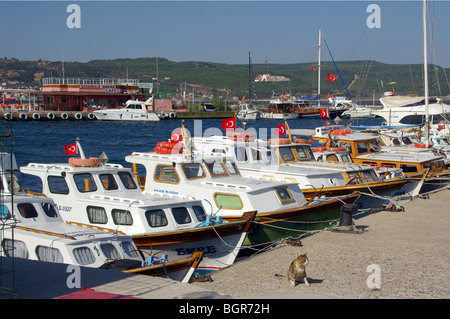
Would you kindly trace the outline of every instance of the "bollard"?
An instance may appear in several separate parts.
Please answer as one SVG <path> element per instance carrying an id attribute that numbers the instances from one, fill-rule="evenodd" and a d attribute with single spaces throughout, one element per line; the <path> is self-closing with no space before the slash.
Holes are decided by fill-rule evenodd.
<path id="1" fill-rule="evenodd" d="M 358 205 L 354 204 L 346 204 L 341 207 L 341 209 L 339 227 L 353 227 L 353 221 L 352 216 L 354 212 L 358 210 Z"/>

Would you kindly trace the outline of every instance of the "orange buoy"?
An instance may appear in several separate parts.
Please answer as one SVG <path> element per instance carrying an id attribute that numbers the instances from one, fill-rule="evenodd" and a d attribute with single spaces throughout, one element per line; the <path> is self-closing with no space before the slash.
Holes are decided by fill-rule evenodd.
<path id="1" fill-rule="evenodd" d="M 91 157 L 83 159 L 79 157 L 77 158 L 69 158 L 69 163 L 71 166 L 78 167 L 97 167 L 100 165 L 100 161 L 95 157 Z"/>
<path id="2" fill-rule="evenodd" d="M 268 140 L 269 143 L 278 144 L 289 144 L 290 142 L 289 138 L 273 138 Z"/>

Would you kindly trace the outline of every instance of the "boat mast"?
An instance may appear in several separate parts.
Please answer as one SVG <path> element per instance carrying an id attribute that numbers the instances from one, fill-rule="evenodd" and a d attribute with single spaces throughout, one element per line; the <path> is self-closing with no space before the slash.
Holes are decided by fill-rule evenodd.
<path id="1" fill-rule="evenodd" d="M 426 0 L 423 0 L 423 37 L 424 43 L 423 41 L 424 59 L 424 87 L 425 101 L 426 123 L 426 128 L 425 132 L 426 136 L 426 147 L 428 147 L 429 141 L 429 116 L 428 85 L 428 76 L 427 53 L 427 7 Z"/>
<path id="2" fill-rule="evenodd" d="M 320 78 L 321 70 L 321 29 L 319 29 L 319 37 L 318 54 L 318 94 L 318 105 L 320 108 L 320 93 L 321 93 L 320 89 L 321 77 Z"/>

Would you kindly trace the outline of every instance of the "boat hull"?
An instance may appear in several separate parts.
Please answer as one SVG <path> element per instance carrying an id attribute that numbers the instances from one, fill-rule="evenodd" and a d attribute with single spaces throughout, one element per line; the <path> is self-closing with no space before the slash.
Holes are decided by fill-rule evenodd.
<path id="1" fill-rule="evenodd" d="M 324 202 L 313 204 L 306 204 L 296 209 L 268 213 L 256 214 L 255 222 L 250 229 L 244 242 L 243 248 L 249 248 L 253 246 L 267 245 L 288 238 L 300 238 L 308 235 L 312 232 L 324 229 L 328 227 L 338 219 L 340 215 L 340 210 L 343 204 L 353 204 L 358 199 L 359 195 L 355 192 L 351 194 L 343 196 L 339 198 L 328 199 Z M 240 216 L 223 216 L 222 219 L 232 221 L 238 219 Z"/>
<path id="2" fill-rule="evenodd" d="M 246 237 L 256 213 L 256 212 L 248 214 L 244 214 L 242 219 L 235 221 L 212 226 L 200 227 L 188 230 L 184 232 L 171 232 L 140 235 L 133 235 L 132 237 L 137 247 L 141 250 L 151 255 L 160 254 L 167 254 L 170 261 L 181 259 L 197 251 L 203 252 L 204 256 L 195 271 L 195 274 L 201 275 L 222 269 L 233 264 Z"/>
<path id="3" fill-rule="evenodd" d="M 160 121 L 159 117 L 154 113 L 150 112 L 131 112 L 115 110 L 107 110 L 103 111 L 99 110 L 92 112 L 98 120 L 109 121 Z"/>

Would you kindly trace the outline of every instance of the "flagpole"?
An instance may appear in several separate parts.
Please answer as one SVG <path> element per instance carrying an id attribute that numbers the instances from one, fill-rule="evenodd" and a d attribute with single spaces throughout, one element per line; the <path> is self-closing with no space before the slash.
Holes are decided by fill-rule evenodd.
<path id="1" fill-rule="evenodd" d="M 185 144 L 186 154 L 190 154 L 191 153 L 189 148 L 188 145 L 188 138 L 185 128 L 184 124 L 184 120 L 183 119 L 181 123 L 182 127 L 182 131 L 183 139 L 185 142 Z"/>
<path id="2" fill-rule="evenodd" d="M 321 79 L 320 75 L 321 73 L 321 29 L 319 29 L 319 38 L 318 55 L 318 105 L 320 108 L 320 101 L 321 95 L 320 97 L 321 89 L 320 85 Z"/>
<path id="3" fill-rule="evenodd" d="M 285 125 L 288 132 L 289 140 L 292 144 L 292 138 L 290 129 L 288 124 L 287 123 L 286 119 L 285 121 Z"/>
<path id="4" fill-rule="evenodd" d="M 83 151 L 81 146 L 79 142 L 79 138 L 77 136 L 76 140 L 77 148 L 79 151 L 81 159 L 86 159 Z"/>

